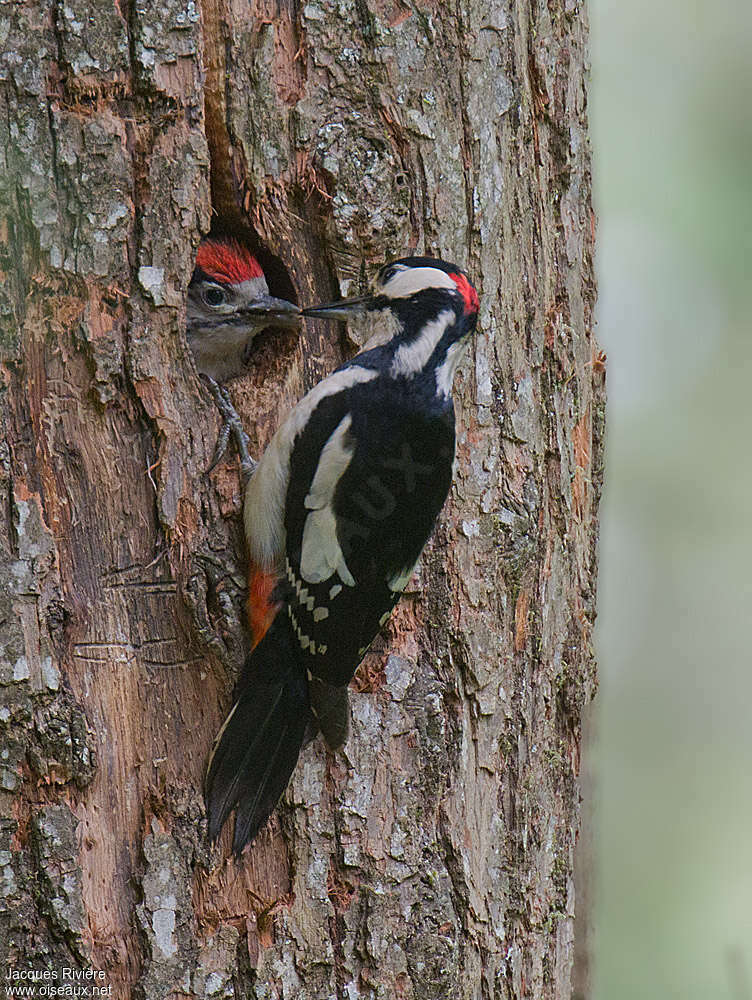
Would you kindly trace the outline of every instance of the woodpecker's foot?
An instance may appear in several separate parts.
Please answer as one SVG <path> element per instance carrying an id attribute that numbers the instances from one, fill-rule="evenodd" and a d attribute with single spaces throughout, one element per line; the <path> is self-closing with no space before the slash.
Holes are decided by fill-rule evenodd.
<path id="1" fill-rule="evenodd" d="M 256 463 L 250 456 L 248 449 L 249 438 L 244 430 L 239 416 L 234 407 L 227 391 L 208 375 L 203 376 L 213 396 L 218 409 L 223 418 L 224 422 L 219 435 L 211 463 L 207 471 L 212 472 L 221 460 L 226 450 L 230 435 L 234 438 L 239 457 L 244 484 L 249 481 L 256 467 Z"/>

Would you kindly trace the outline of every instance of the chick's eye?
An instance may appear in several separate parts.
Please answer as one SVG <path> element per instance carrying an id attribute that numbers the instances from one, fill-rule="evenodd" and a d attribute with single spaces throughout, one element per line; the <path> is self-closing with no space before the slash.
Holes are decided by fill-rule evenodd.
<path id="1" fill-rule="evenodd" d="M 208 306 L 218 306 L 222 304 L 226 301 L 226 297 L 225 293 L 222 289 L 215 287 L 210 287 L 203 292 L 203 296 L 204 300 Z"/>

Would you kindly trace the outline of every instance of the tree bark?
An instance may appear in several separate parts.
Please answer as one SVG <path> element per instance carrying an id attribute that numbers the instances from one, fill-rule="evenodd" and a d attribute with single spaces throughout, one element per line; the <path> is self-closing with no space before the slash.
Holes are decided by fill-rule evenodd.
<path id="1" fill-rule="evenodd" d="M 581 715 L 596 683 L 592 651 L 603 413 L 603 362 L 591 332 L 594 291 L 585 80 L 586 15 L 574 0 L 470 0 L 447 9 L 424 0 L 309 0 L 107 2 L 28 0 L 2 6 L 0 237 L 2 480 L 0 579 L 0 868 L 3 884 L 0 955 L 8 970 L 101 970 L 113 996 L 279 998 L 548 998 L 569 996 L 573 946 L 573 860 L 578 828 Z M 242 622 L 244 560 L 238 472 L 232 460 L 206 476 L 219 421 L 193 367 L 183 333 L 185 293 L 199 237 L 212 225 L 239 234 L 258 251 L 273 293 L 310 303 L 357 290 L 378 263 L 411 250 L 443 256 L 468 268 L 482 296 L 480 330 L 457 377 L 458 463 L 452 495 L 406 597 L 355 679 L 352 733 L 341 754 L 308 745 L 276 817 L 238 864 L 228 857 L 229 829 L 212 853 L 206 845 L 201 786 L 204 763 L 249 641 Z M 342 332 L 311 322 L 300 336 L 266 333 L 233 394 L 259 454 L 289 406 L 354 349 Z"/>

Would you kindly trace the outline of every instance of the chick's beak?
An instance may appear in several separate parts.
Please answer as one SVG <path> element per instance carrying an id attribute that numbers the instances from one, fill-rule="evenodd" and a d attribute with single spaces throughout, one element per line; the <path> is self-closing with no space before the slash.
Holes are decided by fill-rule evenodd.
<path id="1" fill-rule="evenodd" d="M 339 300 L 335 302 L 310 307 L 302 310 L 302 316 L 334 320 L 347 320 L 356 315 L 363 313 L 370 300 L 370 296 L 365 296 Z"/>
<path id="2" fill-rule="evenodd" d="M 301 311 L 298 306 L 289 301 L 271 296 L 263 296 L 244 308 L 243 313 L 249 316 L 262 318 L 267 321 L 270 326 L 287 327 L 299 326 Z"/>

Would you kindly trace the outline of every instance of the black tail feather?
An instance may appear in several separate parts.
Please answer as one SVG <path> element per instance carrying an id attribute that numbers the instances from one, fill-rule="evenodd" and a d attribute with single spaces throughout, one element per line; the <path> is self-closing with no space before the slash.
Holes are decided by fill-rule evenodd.
<path id="1" fill-rule="evenodd" d="M 309 679 L 309 692 L 312 715 L 316 721 L 329 748 L 333 750 L 339 749 L 347 740 L 349 730 L 350 712 L 347 686 L 333 685 L 313 675 Z"/>
<path id="2" fill-rule="evenodd" d="M 207 771 L 205 792 L 210 840 L 215 840 L 233 808 L 237 806 L 233 850 L 237 854 L 254 838 L 273 810 L 284 791 L 296 764 L 310 717 L 307 681 L 290 634 L 286 615 L 279 615 L 265 637 L 253 651 L 245 665 L 236 690 L 236 701 L 217 737 Z"/>

